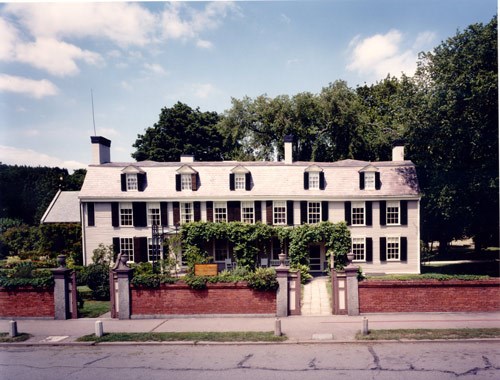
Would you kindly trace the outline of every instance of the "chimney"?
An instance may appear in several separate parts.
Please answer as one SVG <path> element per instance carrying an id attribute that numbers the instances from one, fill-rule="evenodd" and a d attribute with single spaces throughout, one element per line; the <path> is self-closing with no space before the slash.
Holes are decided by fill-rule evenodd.
<path id="1" fill-rule="evenodd" d="M 284 160 L 285 164 L 292 164 L 293 162 L 293 147 L 292 149 L 293 143 L 293 135 L 286 135 L 284 138 Z"/>
<path id="2" fill-rule="evenodd" d="M 183 163 L 193 163 L 194 161 L 194 155 L 190 155 L 184 154 L 180 156 L 180 162 Z"/>
<path id="3" fill-rule="evenodd" d="M 404 155 L 404 140 L 395 140 L 392 145 L 393 146 L 392 151 L 392 161 L 403 161 L 405 160 Z"/>
<path id="4" fill-rule="evenodd" d="M 111 141 L 101 136 L 91 136 L 92 150 L 92 165 L 98 165 L 103 164 L 111 162 L 110 155 L 110 149 Z"/>

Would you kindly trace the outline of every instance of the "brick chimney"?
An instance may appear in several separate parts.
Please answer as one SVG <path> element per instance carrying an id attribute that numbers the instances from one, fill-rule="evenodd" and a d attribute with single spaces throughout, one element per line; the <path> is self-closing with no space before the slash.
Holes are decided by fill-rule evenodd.
<path id="1" fill-rule="evenodd" d="M 98 165 L 103 164 L 111 162 L 110 151 L 111 141 L 101 136 L 91 136 L 92 150 L 92 165 Z"/>
<path id="2" fill-rule="evenodd" d="M 395 140 L 392 145 L 393 146 L 392 151 L 392 161 L 403 161 L 405 160 L 404 153 L 404 141 L 402 140 Z"/>
<path id="3" fill-rule="evenodd" d="M 284 160 L 285 164 L 292 164 L 293 162 L 293 135 L 286 135 L 284 138 Z"/>

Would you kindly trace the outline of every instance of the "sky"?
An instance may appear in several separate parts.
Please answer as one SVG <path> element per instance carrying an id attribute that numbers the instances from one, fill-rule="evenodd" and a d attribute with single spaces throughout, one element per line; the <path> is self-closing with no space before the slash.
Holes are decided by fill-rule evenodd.
<path id="1" fill-rule="evenodd" d="M 305 92 L 318 93 L 335 80 L 345 80 L 350 87 L 375 83 L 389 75 L 414 75 L 419 52 L 432 50 L 442 42 L 474 23 L 488 23 L 497 13 L 497 0 L 325 0 L 321 1 L 151 2 L 16 2 L 0 3 L 0 163 L 12 165 L 61 167 L 72 170 L 86 167 L 91 161 L 90 137 L 95 133 L 111 140 L 111 159 L 115 162 L 132 162 L 133 144 L 139 135 L 157 122 L 162 108 L 171 107 L 179 101 L 199 110 L 222 113 L 230 108 L 232 98 L 289 95 Z"/>

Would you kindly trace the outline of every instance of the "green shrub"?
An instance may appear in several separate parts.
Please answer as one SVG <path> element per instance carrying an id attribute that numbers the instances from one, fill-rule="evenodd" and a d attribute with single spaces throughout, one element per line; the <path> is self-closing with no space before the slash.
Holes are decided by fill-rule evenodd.
<path id="1" fill-rule="evenodd" d="M 109 268 L 107 265 L 97 264 L 91 264 L 83 270 L 82 276 L 85 280 L 85 284 L 92 290 L 92 295 L 93 299 L 98 300 L 109 300 L 110 296 L 109 277 Z"/>
<path id="2" fill-rule="evenodd" d="M 0 271 L 0 287 L 11 289 L 21 287 L 25 287 L 29 286 L 37 288 L 45 288 L 53 286 L 54 282 L 51 271 L 47 269 L 35 269 L 34 265 L 30 262 L 21 262 L 12 269 Z"/>
<path id="3" fill-rule="evenodd" d="M 197 276 L 190 274 L 188 274 L 183 278 L 187 285 L 193 289 L 200 290 L 205 289 L 207 284 L 208 278 L 207 276 Z"/>
<path id="4" fill-rule="evenodd" d="M 306 284 L 309 280 L 313 278 L 313 277 L 309 272 L 310 269 L 308 265 L 302 264 L 293 264 L 290 269 L 292 270 L 296 270 L 300 271 L 301 279 L 301 284 Z"/>
<path id="5" fill-rule="evenodd" d="M 250 288 L 261 291 L 272 291 L 278 289 L 278 283 L 276 277 L 276 272 L 274 268 L 257 268 L 254 272 L 247 275 L 246 279 Z"/>
<path id="6" fill-rule="evenodd" d="M 138 287 L 152 288 L 156 288 L 160 286 L 160 275 L 156 274 L 152 274 L 147 273 L 149 274 L 142 274 L 134 275 L 132 279 L 131 280 L 131 284 Z"/>

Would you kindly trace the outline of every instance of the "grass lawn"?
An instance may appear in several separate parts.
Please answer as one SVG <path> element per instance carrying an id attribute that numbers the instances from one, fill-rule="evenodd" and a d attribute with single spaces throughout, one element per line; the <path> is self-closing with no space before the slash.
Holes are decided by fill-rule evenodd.
<path id="1" fill-rule="evenodd" d="M 110 311 L 110 301 L 103 301 L 85 300 L 83 308 L 79 309 L 79 317 L 84 318 L 96 318 Z"/>
<path id="2" fill-rule="evenodd" d="M 281 342 L 287 339 L 286 336 L 274 336 L 274 332 L 157 332 L 155 333 L 150 332 L 146 333 L 114 333 L 104 334 L 104 337 L 99 338 L 92 334 L 81 337 L 77 340 L 86 342 L 93 341 L 98 343 L 101 342 L 152 342 L 175 341 L 202 341 L 225 342 Z"/>
<path id="3" fill-rule="evenodd" d="M 15 337 L 11 338 L 8 333 L 0 333 L 0 343 L 5 343 L 20 342 L 28 340 L 31 336 L 30 334 L 25 333 L 21 333 L 19 334 Z"/>
<path id="4" fill-rule="evenodd" d="M 356 336 L 356 340 L 426 340 L 449 339 L 463 339 L 486 338 L 500 338 L 500 328 L 464 328 L 462 329 L 404 329 L 382 330 L 370 330 L 368 335 L 363 335 L 360 331 Z"/>

